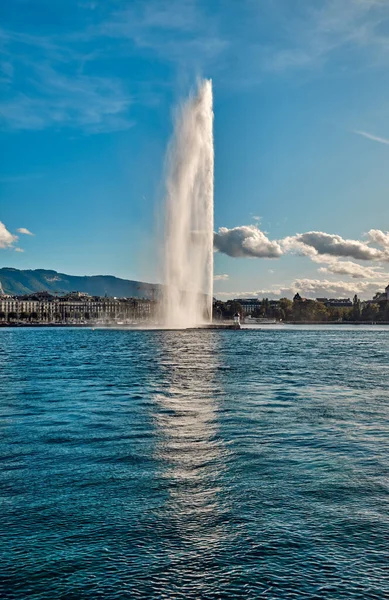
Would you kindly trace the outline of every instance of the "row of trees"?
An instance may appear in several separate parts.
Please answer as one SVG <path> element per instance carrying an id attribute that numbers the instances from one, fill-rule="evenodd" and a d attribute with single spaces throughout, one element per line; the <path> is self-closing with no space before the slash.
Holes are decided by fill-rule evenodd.
<path id="1" fill-rule="evenodd" d="M 250 314 L 257 318 L 268 318 L 285 321 L 298 322 L 376 322 L 389 321 L 389 301 L 385 298 L 377 297 L 375 302 L 361 302 L 355 294 L 351 307 L 337 307 L 327 306 L 323 303 L 315 300 L 303 299 L 297 294 L 293 300 L 282 298 L 276 303 L 264 298 L 261 303 L 260 307 Z M 217 301 L 214 307 L 214 315 L 224 319 L 231 319 L 236 312 L 243 316 L 245 312 L 240 303 L 235 301 L 229 301 L 225 302 Z"/>
<path id="2" fill-rule="evenodd" d="M 356 321 L 371 321 L 376 322 L 389 321 L 389 302 L 387 298 L 379 294 L 377 294 L 373 302 L 361 302 L 355 294 L 353 301 L 353 307 L 349 311 L 347 320 Z"/>

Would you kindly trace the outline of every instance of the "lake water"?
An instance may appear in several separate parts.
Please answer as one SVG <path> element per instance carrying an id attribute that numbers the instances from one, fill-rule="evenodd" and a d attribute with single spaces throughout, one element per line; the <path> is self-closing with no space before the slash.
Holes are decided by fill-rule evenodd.
<path id="1" fill-rule="evenodd" d="M 262 330 L 181 332 L 71 329 L 0 329 L 1 485 L 1 551 L 0 597 L 4 599 L 212 599 L 216 598 L 315 599 L 380 599 L 389 598 L 389 328 L 268 328 Z"/>

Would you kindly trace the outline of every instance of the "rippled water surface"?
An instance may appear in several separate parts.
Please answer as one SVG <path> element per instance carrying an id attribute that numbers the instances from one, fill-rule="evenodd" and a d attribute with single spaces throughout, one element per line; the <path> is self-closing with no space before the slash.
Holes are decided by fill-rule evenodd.
<path id="1" fill-rule="evenodd" d="M 283 329 L 173 332 L 72 329 L 4 329 L 0 331 L 1 483 L 1 530 L 2 550 L 0 592 L 1 599 L 164 599 L 263 598 L 378 599 L 389 598 L 389 330 L 379 329 Z"/>

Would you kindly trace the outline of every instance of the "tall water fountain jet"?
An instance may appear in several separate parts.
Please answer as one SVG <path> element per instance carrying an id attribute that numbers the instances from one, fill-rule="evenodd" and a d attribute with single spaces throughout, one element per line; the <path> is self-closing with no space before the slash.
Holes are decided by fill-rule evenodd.
<path id="1" fill-rule="evenodd" d="M 212 80 L 202 80 L 198 86 L 197 93 L 189 98 L 178 110 L 173 137 L 168 149 L 164 241 L 164 274 L 165 284 L 163 302 L 163 322 L 166 327 L 177 328 L 193 327 L 210 322 L 212 318 L 213 268 L 213 204 L 214 170 Z"/>

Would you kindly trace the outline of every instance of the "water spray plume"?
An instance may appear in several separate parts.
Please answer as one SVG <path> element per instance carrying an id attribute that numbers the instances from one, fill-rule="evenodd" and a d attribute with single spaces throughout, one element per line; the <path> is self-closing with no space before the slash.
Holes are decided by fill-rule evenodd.
<path id="1" fill-rule="evenodd" d="M 163 322 L 166 327 L 179 328 L 193 327 L 210 322 L 212 317 L 213 269 L 213 212 L 214 168 L 212 80 L 202 80 L 198 86 L 197 93 L 189 98 L 185 104 L 180 107 L 176 119 L 173 138 L 169 146 L 167 168 L 164 244 L 164 273 L 165 287 L 163 301 Z"/>

